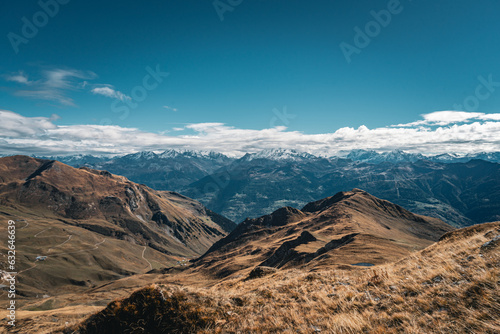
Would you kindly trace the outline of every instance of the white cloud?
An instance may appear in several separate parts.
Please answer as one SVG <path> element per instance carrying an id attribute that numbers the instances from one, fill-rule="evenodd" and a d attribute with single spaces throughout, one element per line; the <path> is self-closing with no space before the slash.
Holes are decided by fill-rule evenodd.
<path id="1" fill-rule="evenodd" d="M 129 100 L 132 98 L 128 96 L 119 91 L 114 89 L 111 85 L 107 85 L 106 86 L 93 88 L 91 91 L 94 94 L 100 95 L 111 98 L 118 99 L 122 101 Z"/>
<path id="2" fill-rule="evenodd" d="M 22 84 L 26 87 L 12 91 L 14 95 L 39 100 L 52 101 L 65 106 L 75 106 L 74 100 L 68 95 L 73 91 L 80 91 L 84 90 L 91 93 L 121 100 L 131 100 L 130 97 L 115 89 L 112 85 L 104 84 L 92 84 L 87 81 L 98 77 L 95 73 L 88 71 L 81 71 L 73 69 L 69 69 L 51 68 L 53 69 L 43 70 L 39 79 L 34 81 L 30 81 L 27 75 L 21 71 L 17 73 L 3 76 L 6 81 L 14 82 Z"/>
<path id="3" fill-rule="evenodd" d="M 13 112 L 2 110 L 0 110 L 0 138 L 38 137 L 42 137 L 48 130 L 57 128 L 57 126 L 52 122 L 58 118 L 55 114 L 52 118 L 40 117 L 25 117 Z"/>
<path id="4" fill-rule="evenodd" d="M 86 79 L 92 79 L 96 77 L 95 73 L 75 70 L 73 69 L 52 69 L 42 71 L 42 78 L 35 81 L 28 81 L 28 77 L 21 72 L 19 75 L 7 77 L 7 81 L 13 81 L 26 84 L 28 86 L 24 89 L 19 89 L 14 91 L 14 95 L 33 99 L 51 101 L 56 102 L 62 105 L 71 106 L 75 106 L 73 99 L 68 96 L 69 91 L 77 90 L 81 84 L 79 81 Z"/>
<path id="5" fill-rule="evenodd" d="M 171 110 L 175 112 L 179 111 L 177 110 L 179 109 L 168 106 L 164 106 L 162 107 L 168 110 Z"/>
<path id="6" fill-rule="evenodd" d="M 12 75 L 5 75 L 5 79 L 8 81 L 14 82 L 27 85 L 32 83 L 33 82 L 29 81 L 27 74 L 26 76 L 21 70 L 19 73 Z"/>
<path id="7" fill-rule="evenodd" d="M 433 126 L 445 126 L 451 124 L 468 122 L 480 120 L 500 120 L 500 113 L 490 114 L 481 113 L 475 112 L 453 111 L 438 111 L 431 113 L 421 115 L 425 119 L 405 124 L 399 124 L 392 127 L 405 127 L 426 126 L 424 125 Z"/>
<path id="8" fill-rule="evenodd" d="M 479 119 L 483 120 L 487 120 L 500 121 L 500 113 L 495 113 L 493 114 L 481 114 L 483 115 L 479 116 Z"/>
<path id="9" fill-rule="evenodd" d="M 469 121 L 469 120 L 477 118 L 484 114 L 478 113 L 458 111 L 438 111 L 433 113 L 423 115 L 425 121 L 429 124 L 446 125 L 452 123 L 456 123 Z"/>
<path id="10" fill-rule="evenodd" d="M 223 129 L 232 129 L 232 127 L 228 127 L 223 123 L 198 123 L 194 124 L 190 124 L 185 127 L 193 130 L 197 132 L 204 133 L 217 132 Z"/>
<path id="11" fill-rule="evenodd" d="M 418 126 L 393 126 L 371 129 L 363 125 L 357 128 L 345 127 L 331 133 L 317 134 L 307 134 L 297 131 L 288 131 L 285 126 L 258 130 L 236 128 L 220 123 L 204 123 L 192 124 L 173 130 L 190 129 L 190 134 L 171 135 L 167 132 L 159 133 L 145 132 L 135 128 L 126 128 L 118 126 L 88 125 L 77 125 L 63 126 L 54 124 L 55 117 L 26 117 L 10 111 L 0 111 L 0 153 L 7 154 L 19 153 L 28 154 L 50 155 L 82 153 L 97 154 L 122 154 L 144 150 L 153 150 L 157 151 L 173 148 L 201 150 L 213 150 L 234 156 L 240 156 L 248 152 L 254 152 L 270 148 L 291 148 L 319 155 L 334 155 L 340 152 L 353 149 L 373 149 L 379 151 L 402 149 L 409 152 L 428 154 L 438 154 L 447 152 L 460 153 L 468 153 L 500 151 L 500 127 L 499 114 L 480 114 L 476 113 L 456 114 L 435 113 L 424 115 Z M 444 126 L 435 126 L 435 123 L 450 121 Z M 444 115 L 452 116 L 452 121 Z"/>

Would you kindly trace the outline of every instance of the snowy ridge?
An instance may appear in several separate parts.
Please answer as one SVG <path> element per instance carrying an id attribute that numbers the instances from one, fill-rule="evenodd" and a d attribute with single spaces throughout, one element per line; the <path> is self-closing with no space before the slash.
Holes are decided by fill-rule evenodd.
<path id="1" fill-rule="evenodd" d="M 309 153 L 305 152 L 300 152 L 296 150 L 292 149 L 267 149 L 256 153 L 250 154 L 246 154 L 242 159 L 249 161 L 257 159 L 265 159 L 279 161 L 300 161 L 310 159 L 318 159 L 318 157 Z"/>
<path id="2" fill-rule="evenodd" d="M 200 158 L 211 159 L 228 158 L 223 154 L 212 151 L 201 151 L 178 149 L 168 149 L 160 153 L 156 153 L 152 151 L 143 151 L 123 156 L 123 158 L 126 158 L 138 160 L 145 159 L 143 160 L 160 159 L 164 159 L 182 157 Z"/>
<path id="3" fill-rule="evenodd" d="M 244 161 L 249 161 L 257 159 L 264 159 L 278 161 L 303 161 L 328 158 L 332 159 L 339 158 L 346 158 L 358 162 L 362 162 L 372 164 L 377 164 L 386 162 L 395 163 L 415 162 L 421 160 L 425 160 L 442 163 L 465 163 L 471 160 L 477 159 L 491 162 L 500 163 L 500 152 L 486 152 L 470 154 L 445 153 L 437 155 L 423 155 L 419 153 L 411 153 L 400 150 L 395 150 L 387 152 L 377 152 L 373 150 L 367 150 L 359 149 L 340 153 L 338 156 L 331 156 L 320 154 L 315 155 L 293 149 L 286 149 L 279 148 L 275 149 L 266 149 L 256 153 L 247 153 L 241 159 Z M 168 149 L 162 152 L 144 151 L 124 155 L 106 156 L 78 154 L 66 156 L 31 156 L 37 158 L 57 160 L 70 165 L 77 165 L 83 163 L 106 163 L 115 159 L 121 159 L 139 161 L 143 161 L 163 159 L 174 159 L 181 158 L 224 161 L 230 162 L 234 159 L 216 151 L 201 151 L 181 149 Z M 8 155 L 0 154 L 0 157 L 12 155 Z"/>

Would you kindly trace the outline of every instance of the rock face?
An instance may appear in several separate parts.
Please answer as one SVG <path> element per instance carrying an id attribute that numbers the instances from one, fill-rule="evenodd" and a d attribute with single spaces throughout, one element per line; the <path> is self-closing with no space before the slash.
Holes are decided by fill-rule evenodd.
<path id="1" fill-rule="evenodd" d="M 257 266 L 250 272 L 246 279 L 248 280 L 252 279 L 259 278 L 270 275 L 278 271 L 276 270 L 278 269 L 274 268 L 265 266 Z"/>
<path id="2" fill-rule="evenodd" d="M 484 253 L 485 253 L 498 249 L 498 248 L 500 245 L 500 234 L 496 236 L 491 240 L 482 245 L 480 251 Z"/>
<path id="3" fill-rule="evenodd" d="M 195 268 L 209 272 L 219 276 L 224 276 L 256 266 L 280 268 L 303 267 L 312 268 L 346 266 L 362 263 L 378 264 L 397 259 L 408 254 L 414 250 L 421 249 L 438 240 L 445 233 L 454 229 L 438 219 L 414 214 L 397 205 L 377 198 L 362 190 L 355 189 L 348 192 L 342 192 L 330 197 L 308 204 L 301 210 L 286 207 L 278 210 L 269 215 L 253 219 L 248 219 L 239 225 L 226 237 L 215 243 L 202 257 L 195 261 Z"/>
<path id="4" fill-rule="evenodd" d="M 300 236 L 295 239 L 288 241 L 284 242 L 268 259 L 261 263 L 261 266 L 269 267 L 273 267 L 280 268 L 290 261 L 294 259 L 298 256 L 298 252 L 294 249 L 299 245 L 306 244 L 310 242 L 317 241 L 316 237 L 314 237 L 311 233 L 307 231 L 303 231 Z"/>

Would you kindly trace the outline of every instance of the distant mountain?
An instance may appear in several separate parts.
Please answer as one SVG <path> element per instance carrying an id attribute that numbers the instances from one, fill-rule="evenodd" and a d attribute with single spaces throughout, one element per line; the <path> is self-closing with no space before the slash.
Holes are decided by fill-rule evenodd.
<path id="1" fill-rule="evenodd" d="M 113 157 L 85 155 L 80 154 L 68 156 L 52 156 L 48 157 L 33 156 L 39 158 L 56 160 L 75 167 L 85 166 L 95 168 L 102 168 L 107 167 L 111 173 L 116 169 L 126 173 L 122 175 L 132 178 L 144 179 L 146 184 L 162 190 L 176 190 L 184 185 L 189 181 L 195 181 L 196 177 L 203 174 L 207 175 L 222 167 L 227 166 L 237 159 L 228 157 L 223 154 L 211 151 L 179 150 L 169 149 L 160 153 L 144 151 L 126 155 Z M 337 156 L 330 157 L 330 159 L 344 158 L 357 162 L 363 162 L 373 164 L 378 164 L 386 162 L 395 163 L 415 162 L 422 160 L 445 163 L 464 163 L 474 160 L 482 160 L 491 162 L 500 163 L 500 152 L 482 153 L 463 155 L 452 153 L 425 156 L 418 153 L 410 153 L 400 150 L 379 153 L 373 150 L 356 149 Z M 247 161 L 261 159 L 289 161 L 301 161 L 323 159 L 325 156 L 318 156 L 292 149 L 267 149 L 256 153 L 248 153 L 241 158 Z M 169 177 L 168 171 L 178 178 L 176 182 L 160 181 L 145 175 L 153 173 L 163 172 L 167 173 L 163 176 Z M 147 169 L 144 175 L 132 171 L 138 168 Z M 133 163 L 126 169 L 121 168 L 120 163 Z M 190 171 L 183 173 L 178 171 L 186 167 Z"/>
<path id="2" fill-rule="evenodd" d="M 227 165 L 234 160 L 220 153 L 184 150 L 172 150 L 170 149 L 158 154 L 153 152 L 147 151 L 115 157 L 97 157 L 86 155 L 81 155 L 61 157 L 48 157 L 51 159 L 57 160 L 75 167 L 87 167 L 102 170 L 106 170 L 114 174 L 122 175 L 137 183 L 144 184 L 157 190 L 171 190 L 175 191 L 212 173 L 216 170 Z"/>
<path id="3" fill-rule="evenodd" d="M 304 161 L 310 159 L 318 159 L 318 157 L 308 153 L 304 152 L 300 152 L 296 150 L 290 149 L 271 149 L 267 150 L 264 150 L 260 152 L 252 154 L 246 154 L 242 159 L 246 161 L 250 161 L 260 159 L 264 159 L 280 161 Z"/>
<path id="4" fill-rule="evenodd" d="M 474 159 L 484 160 L 487 161 L 500 163 L 500 152 L 492 152 L 490 153 L 482 153 L 467 155 L 471 160 Z"/>
<path id="5" fill-rule="evenodd" d="M 313 269 L 355 265 L 362 263 L 373 265 L 397 260 L 407 255 L 412 251 L 422 249 L 436 241 L 445 233 L 454 229 L 438 219 L 416 215 L 394 204 L 377 198 L 358 188 L 348 192 L 341 192 L 331 197 L 307 204 L 300 210 L 289 207 L 281 208 L 271 214 L 253 219 L 247 219 L 227 236 L 217 242 L 200 258 L 194 261 L 196 268 L 223 277 L 238 271 L 258 266 L 281 268 L 302 268 Z"/>
<path id="6" fill-rule="evenodd" d="M 379 153 L 372 150 L 371 151 L 359 149 L 348 152 L 344 157 L 353 161 L 363 162 L 367 163 L 376 164 L 387 162 L 394 163 L 411 162 L 415 162 L 419 160 L 427 160 L 435 162 L 450 163 L 464 163 L 473 160 L 482 160 L 492 162 L 500 163 L 500 152 L 461 155 L 453 153 L 447 153 L 431 156 L 433 155 L 426 156 L 419 154 L 405 152 L 401 150 L 397 150 Z"/>
<path id="7" fill-rule="evenodd" d="M 245 155 L 238 159 L 228 157 L 219 153 L 181 150 L 167 150 L 161 153 L 142 152 L 111 158 L 87 156 L 73 156 L 56 158 L 75 167 L 85 166 L 96 169 L 102 169 L 125 176 L 131 180 L 159 190 L 172 190 L 198 200 L 215 212 L 219 212 L 237 222 L 267 214 L 283 206 L 298 207 L 346 188 L 363 188 L 378 196 L 399 204 L 415 212 L 440 218 L 457 227 L 499 219 L 498 205 L 499 199 L 497 168 L 498 164 L 491 165 L 484 161 L 500 161 L 500 153 L 485 153 L 465 156 L 451 153 L 434 156 L 425 156 L 397 150 L 383 153 L 361 150 L 348 151 L 342 157 L 321 157 L 291 149 L 272 149 Z"/>
<path id="8" fill-rule="evenodd" d="M 76 169 L 57 161 L 37 159 L 25 156 L 0 157 L 0 216 L 4 222 L 11 219 L 16 221 L 18 233 L 16 243 L 23 255 L 18 260 L 19 272 L 28 271 L 22 275 L 20 289 L 24 294 L 47 292 L 65 285 L 89 286 L 135 273 L 143 273 L 156 267 L 165 267 L 181 258 L 200 256 L 216 241 L 223 237 L 235 227 L 234 223 L 204 207 L 198 202 L 173 192 L 159 191 L 132 182 L 123 177 L 85 167 Z M 48 256 L 45 262 L 39 263 L 36 256 Z"/>
<path id="9" fill-rule="evenodd" d="M 376 151 L 356 150 L 352 150 L 345 158 L 355 161 L 377 164 L 385 162 L 397 163 L 406 162 L 414 162 L 426 159 L 422 154 L 417 154 L 407 153 L 403 151 L 399 150 L 395 150 L 390 152 L 378 153 Z"/>
<path id="10" fill-rule="evenodd" d="M 500 164 L 477 160 L 464 163 L 441 163 L 424 160 L 397 163 L 385 162 L 374 164 L 339 158 L 287 159 L 252 159 L 246 156 L 179 191 L 190 197 L 198 199 L 209 208 L 237 222 L 243 221 L 247 217 L 253 218 L 264 215 L 284 206 L 300 207 L 311 201 L 317 200 L 346 188 L 363 188 L 376 196 L 398 204 L 414 212 L 439 218 L 455 226 L 462 226 L 491 221 L 500 220 Z"/>
<path id="11" fill-rule="evenodd" d="M 446 154 L 435 155 L 437 156 L 428 157 L 427 160 L 435 162 L 450 163 L 464 163 L 468 162 L 473 159 L 472 158 L 467 156 L 461 156 L 457 154 L 451 153 L 444 153 Z M 487 160 L 485 161 L 489 161 L 491 160 Z"/>
<path id="12" fill-rule="evenodd" d="M 110 157 L 101 156 L 97 156 L 82 154 L 76 154 L 78 155 L 62 156 L 49 156 L 51 157 L 43 156 L 31 156 L 34 158 L 49 160 L 56 160 L 65 164 L 69 165 L 73 167 L 81 167 L 85 165 L 85 164 L 94 165 L 100 164 L 110 160 Z"/>

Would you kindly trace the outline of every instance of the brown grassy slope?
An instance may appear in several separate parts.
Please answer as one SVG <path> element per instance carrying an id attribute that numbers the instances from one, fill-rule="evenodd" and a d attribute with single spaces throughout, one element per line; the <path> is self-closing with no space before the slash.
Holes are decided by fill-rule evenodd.
<path id="1" fill-rule="evenodd" d="M 206 273 L 212 273 L 220 277 L 224 277 L 233 273 L 253 267 L 258 264 L 280 268 L 304 267 L 309 268 L 321 268 L 351 265 L 361 262 L 379 264 L 399 259 L 407 255 L 412 251 L 421 249 L 435 242 L 444 233 L 454 229 L 438 219 L 417 215 L 389 202 L 377 198 L 359 189 L 354 189 L 307 205 L 301 210 L 290 208 L 282 208 L 269 215 L 254 219 L 249 219 L 240 224 L 232 233 L 217 242 L 195 263 L 194 270 L 202 270 Z"/>
<path id="2" fill-rule="evenodd" d="M 121 237 L 125 234 L 133 235 L 137 242 L 144 245 L 148 244 L 160 251 L 182 255 L 194 255 L 202 253 L 214 242 L 229 232 L 213 221 L 199 203 L 174 193 L 155 191 L 145 186 L 136 184 L 120 176 L 113 175 L 105 171 L 98 171 L 85 168 L 76 169 L 56 161 L 36 159 L 24 156 L 0 157 L 0 204 L 11 206 L 19 205 L 30 208 L 40 214 L 76 220 L 80 224 L 99 233 Z"/>
<path id="3" fill-rule="evenodd" d="M 71 292 L 79 293 L 97 285 L 131 275 L 171 266 L 183 258 L 199 256 L 215 242 L 226 234 L 232 223 L 205 209 L 200 203 L 172 192 L 159 192 L 104 171 L 98 171 L 85 168 L 76 169 L 55 161 L 36 159 L 24 156 L 0 157 L 0 235 L 6 235 L 8 219 L 17 221 L 16 244 L 17 250 L 16 269 L 19 273 L 18 280 L 19 295 L 25 299 L 40 298 L 31 300 L 22 300 L 21 304 L 41 301 L 43 295 L 51 296 Z M 0 270 L 6 270 L 6 257 L 0 259 Z M 35 261 L 36 256 L 48 256 L 46 261 Z M 6 240 L 0 247 L 0 251 L 6 255 Z M 53 308 L 60 305 L 55 303 Z"/>
<path id="4" fill-rule="evenodd" d="M 170 286 L 160 284 L 137 291 L 129 298 L 111 303 L 107 308 L 91 317 L 79 326 L 55 331 L 67 333 L 247 333 L 488 333 L 498 333 L 500 329 L 500 241 L 491 241 L 500 235 L 500 222 L 479 225 L 451 232 L 440 241 L 395 263 L 364 270 L 328 270 L 309 273 L 295 269 L 280 271 L 270 276 L 248 281 L 241 279 L 228 280 L 208 289 Z"/>

